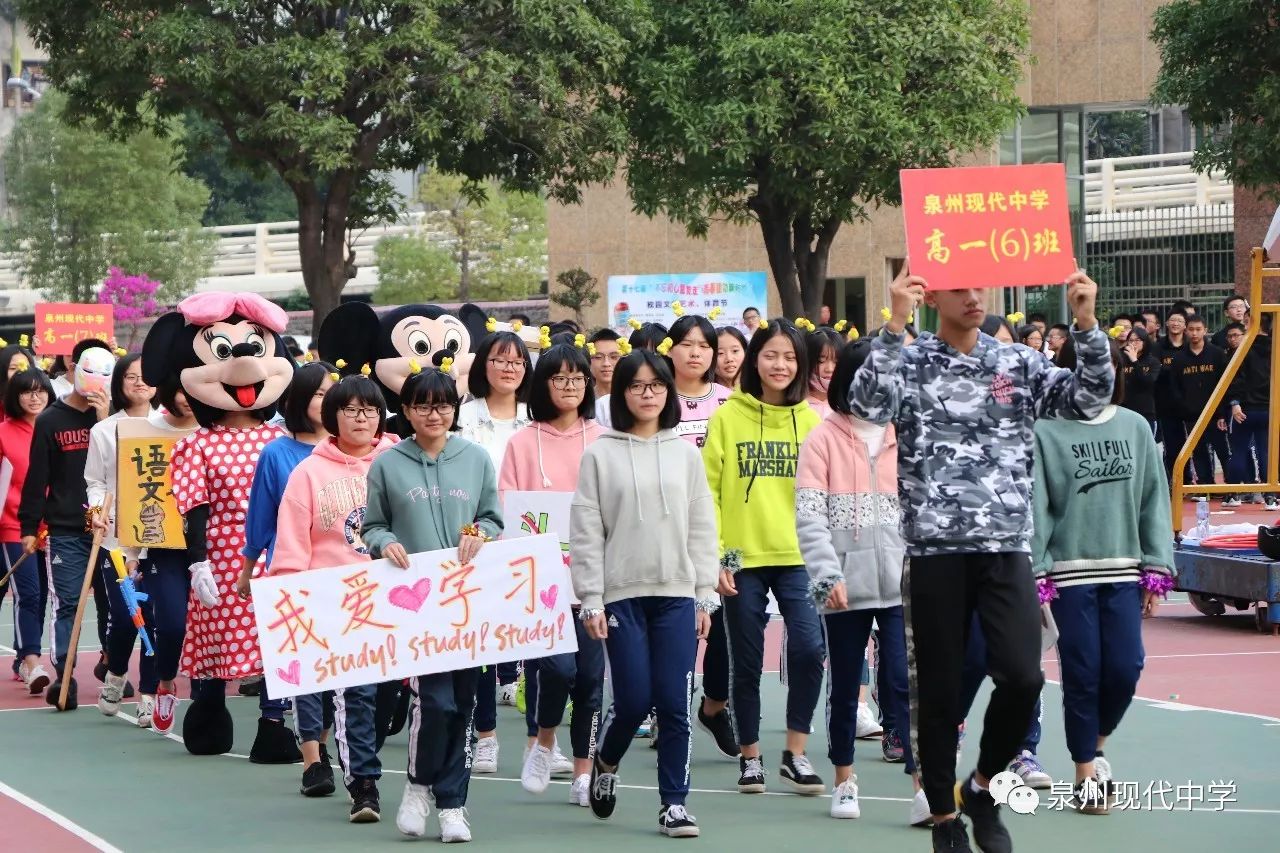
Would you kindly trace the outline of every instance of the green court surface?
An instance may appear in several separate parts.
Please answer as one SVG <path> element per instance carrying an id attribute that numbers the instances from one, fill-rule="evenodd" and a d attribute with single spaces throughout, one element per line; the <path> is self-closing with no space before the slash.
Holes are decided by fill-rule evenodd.
<path id="1" fill-rule="evenodd" d="M 405 780 L 406 735 L 389 740 L 383 751 L 383 822 L 375 825 L 349 825 L 345 796 L 310 801 L 297 794 L 300 766 L 251 766 L 246 757 L 254 731 L 256 699 L 231 700 L 238 731 L 234 755 L 192 758 L 177 741 L 132 726 L 128 704 L 118 718 L 103 717 L 95 708 L 96 684 L 81 678 L 81 709 L 61 715 L 34 701 L 0 703 L 0 783 L 0 851 L 243 851 L 252 850 L 347 851 L 408 843 L 395 831 L 394 815 Z M 1043 851 L 1125 850 L 1204 851 L 1262 847 L 1280 824 L 1280 720 L 1257 715 L 1199 709 L 1177 703 L 1136 700 L 1107 753 L 1117 777 L 1139 787 L 1202 785 L 1203 795 L 1182 800 L 1175 812 L 1151 807 L 1096 818 L 1042 808 L 1029 817 L 1002 810 L 1019 849 Z M 733 790 L 738 765 L 714 753 L 709 737 L 697 731 L 689 807 L 702 828 L 702 839 L 683 843 L 718 849 L 799 849 L 928 850 L 930 833 L 907 826 L 911 785 L 901 766 L 882 762 L 878 740 L 858 742 L 862 818 L 837 822 L 826 815 L 830 800 L 785 794 L 743 795 Z M 513 707 L 499 707 L 501 750 L 498 775 L 473 779 L 468 807 L 477 850 L 655 849 L 681 843 L 658 836 L 655 753 L 638 739 L 622 764 L 618 811 L 608 823 L 595 820 L 588 810 L 568 804 L 568 782 L 555 783 L 541 798 L 523 792 L 518 782 L 524 723 Z M 1056 779 L 1068 779 L 1072 769 L 1063 743 L 1059 688 L 1052 683 L 1046 689 L 1042 762 Z M 776 791 L 784 691 L 775 674 L 765 674 L 762 736 L 771 787 Z M 1275 652 L 1254 651 L 1241 660 L 1271 680 L 1258 687 L 1275 695 Z M 831 780 L 820 705 L 810 755 L 827 782 Z M 980 719 L 974 713 L 964 755 L 966 769 L 975 761 Z M 1210 784 L 1233 785 L 1234 793 L 1219 811 L 1210 801 Z M 19 684 L 0 683 L 1 694 L 22 694 Z M 985 708 L 985 688 L 975 708 Z"/>

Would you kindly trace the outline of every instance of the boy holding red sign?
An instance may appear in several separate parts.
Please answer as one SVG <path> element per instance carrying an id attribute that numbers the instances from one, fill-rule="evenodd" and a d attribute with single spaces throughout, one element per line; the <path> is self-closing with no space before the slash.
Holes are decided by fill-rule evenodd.
<path id="1" fill-rule="evenodd" d="M 902 527 L 909 557 L 902 576 L 909 656 L 914 745 L 934 823 L 934 851 L 970 851 L 960 810 L 972 819 L 977 846 L 986 853 L 1013 850 L 988 787 L 991 777 L 1004 770 L 1016 753 L 1042 686 L 1039 604 L 1030 564 L 1033 423 L 1039 417 L 1093 418 L 1110 402 L 1114 379 L 1107 338 L 1094 317 L 1097 286 L 1079 269 L 1066 280 L 1079 364 L 1075 372 L 1057 368 L 1042 354 L 1025 347 L 1001 344 L 979 331 L 987 313 L 982 289 L 935 290 L 905 266 L 891 287 L 892 313 L 850 388 L 851 412 L 865 421 L 897 424 Z M 976 610 L 988 643 L 987 668 L 994 682 L 977 769 L 953 793 L 966 627 Z M 939 314 L 938 334 L 925 334 L 910 348 L 903 347 L 905 324 L 922 299 Z"/>

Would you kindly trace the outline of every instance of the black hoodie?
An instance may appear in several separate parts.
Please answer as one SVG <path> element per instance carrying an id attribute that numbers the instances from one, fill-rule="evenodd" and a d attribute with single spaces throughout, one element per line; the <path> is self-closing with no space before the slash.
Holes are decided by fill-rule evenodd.
<path id="1" fill-rule="evenodd" d="M 83 413 L 59 399 L 38 416 L 34 428 L 28 473 L 23 488 L 18 516 L 23 536 L 36 536 L 42 520 L 47 523 L 50 535 L 77 536 L 85 533 L 87 493 L 84 475 L 90 431 L 97 420 L 97 413 L 92 407 Z"/>
<path id="2" fill-rule="evenodd" d="M 1228 391 L 1224 404 L 1229 413 L 1231 401 L 1238 401 L 1244 411 L 1269 411 L 1270 395 L 1272 340 L 1270 336 L 1261 334 L 1256 337 Z"/>
<path id="3" fill-rule="evenodd" d="M 1174 360 L 1171 369 L 1173 373 L 1171 386 L 1183 419 L 1188 422 L 1196 421 L 1206 406 L 1228 363 L 1227 355 L 1223 350 L 1206 342 L 1199 354 L 1194 353 L 1188 343 Z"/>

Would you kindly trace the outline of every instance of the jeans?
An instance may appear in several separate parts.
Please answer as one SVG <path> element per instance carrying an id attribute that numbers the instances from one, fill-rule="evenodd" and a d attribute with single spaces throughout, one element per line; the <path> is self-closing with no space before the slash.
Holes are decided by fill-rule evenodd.
<path id="1" fill-rule="evenodd" d="M 410 712 L 408 778 L 412 784 L 431 786 L 438 809 L 462 808 L 466 805 L 472 759 L 471 730 L 479 668 L 464 669 L 412 678 L 413 696 Z"/>
<path id="2" fill-rule="evenodd" d="M 1263 474 L 1267 471 L 1268 453 L 1269 414 L 1267 410 L 1250 409 L 1243 412 L 1246 419 L 1243 423 L 1231 422 L 1230 433 L 1230 459 L 1228 471 L 1228 481 L 1234 483 L 1253 483 L 1253 456 L 1250 445 L 1256 449 L 1258 474 Z"/>
<path id="3" fill-rule="evenodd" d="M 1142 641 L 1141 592 L 1138 582 L 1073 585 L 1059 588 L 1059 597 L 1050 603 L 1059 634 L 1057 646 L 1062 678 L 1064 721 L 1068 748 L 1075 763 L 1086 763 L 1095 759 L 1098 736 L 1109 736 L 1114 732 L 1133 698 L 1144 663 L 1144 649 Z"/>
<path id="4" fill-rule="evenodd" d="M 730 716 L 740 746 L 751 746 L 759 742 L 760 708 L 760 681 L 763 668 L 764 634 L 769 617 L 767 611 L 768 592 L 772 591 L 778 603 L 787 633 L 786 647 L 788 687 L 787 691 L 786 724 L 787 730 L 808 733 L 821 690 L 824 654 L 820 620 L 809 590 L 809 576 L 804 566 L 745 568 L 734 575 L 738 595 L 723 598 L 723 608 L 729 656 L 731 693 Z"/>
<path id="5" fill-rule="evenodd" d="M 894 730 L 906 744 L 910 734 L 909 696 L 905 630 L 902 606 L 888 608 L 852 610 L 823 615 L 823 626 L 830 671 L 828 682 L 826 718 L 829 747 L 828 756 L 834 767 L 853 766 L 857 724 L 858 696 L 862 673 L 866 671 L 865 652 L 874 621 L 879 627 L 879 665 L 877 670 L 878 692 L 885 731 Z M 915 765 L 908 743 L 906 755 L 906 773 L 914 773 Z"/>
<path id="6" fill-rule="evenodd" d="M 987 646 L 982 633 L 980 618 L 975 610 L 966 646 L 963 676 L 962 719 L 967 718 L 981 686 L 986 677 Z M 1042 735 L 1043 696 L 1038 699 L 1020 749 L 1036 756 Z"/>
<path id="7" fill-rule="evenodd" d="M 374 684 L 333 690 L 334 718 L 334 732 L 345 783 L 349 788 L 357 779 L 380 779 L 382 771 L 377 751 L 375 717 L 378 686 Z"/>
<path id="8" fill-rule="evenodd" d="M 562 723 L 567 700 L 573 699 L 573 709 L 570 726 L 570 734 L 573 757 L 586 760 L 593 756 L 603 698 L 605 649 L 603 642 L 590 638 L 581 620 L 574 618 L 579 651 L 573 653 L 553 655 L 539 660 L 537 672 L 536 721 L 540 729 L 555 729 Z"/>
<path id="9" fill-rule="evenodd" d="M 695 607 L 692 598 L 642 597 L 613 602 L 605 607 L 610 623 L 605 643 L 611 675 L 612 703 L 604 721 L 599 750 L 600 761 L 610 766 L 619 765 L 632 742 L 637 728 L 652 709 L 656 709 L 658 726 L 657 757 L 660 798 L 663 805 L 684 804 L 689 791 L 692 748 L 689 717 L 697 649 Z"/>
<path id="10" fill-rule="evenodd" d="M 1040 609 L 1028 553 L 973 552 L 910 557 L 904 571 L 903 586 L 909 660 L 913 741 L 926 795 L 933 815 L 946 815 L 955 812 L 954 786 L 958 726 L 963 720 L 961 700 L 966 637 L 975 610 L 988 641 L 985 668 L 996 685 L 986 710 L 977 771 L 989 779 L 1004 770 L 1016 755 L 1044 681 L 1040 663 Z"/>
<path id="11" fill-rule="evenodd" d="M 7 583 L 13 591 L 14 609 L 14 648 L 16 652 L 15 663 L 30 655 L 40 656 L 42 647 L 43 622 L 48 595 L 46 558 L 43 551 L 37 551 L 24 561 Z M 21 543 L 3 543 L 3 572 L 7 573 L 24 554 Z M 45 583 L 40 583 L 43 576 Z"/>
<path id="12" fill-rule="evenodd" d="M 72 536 L 50 535 L 49 566 L 55 614 L 52 654 L 54 664 L 59 673 L 63 670 L 64 662 L 68 652 L 76 612 L 92 545 L 92 536 L 84 534 Z"/>
<path id="13" fill-rule="evenodd" d="M 189 560 L 185 551 L 169 549 L 149 549 L 147 559 L 140 564 L 148 597 L 146 618 L 154 633 L 156 679 L 162 681 L 173 681 L 177 676 L 186 629 L 190 581 L 188 572 Z"/>

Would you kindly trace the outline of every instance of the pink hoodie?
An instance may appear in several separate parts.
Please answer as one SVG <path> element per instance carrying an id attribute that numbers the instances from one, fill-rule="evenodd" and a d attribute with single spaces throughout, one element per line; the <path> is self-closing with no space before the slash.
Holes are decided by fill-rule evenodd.
<path id="1" fill-rule="evenodd" d="M 394 436 L 384 434 L 369 455 L 351 458 L 340 450 L 332 437 L 318 444 L 310 456 L 297 466 L 290 476 L 278 511 L 276 545 L 268 573 L 275 575 L 344 565 L 371 560 L 360 535 L 367 503 L 367 475 L 375 458 L 398 442 Z"/>
<path id="2" fill-rule="evenodd" d="M 568 431 L 562 433 L 548 423 L 535 422 L 517 431 L 509 440 L 499 476 L 498 488 L 500 494 L 510 491 L 551 491 L 572 492 L 576 490 L 581 459 L 588 445 L 604 433 L 604 429 L 594 421 L 580 418 Z"/>

